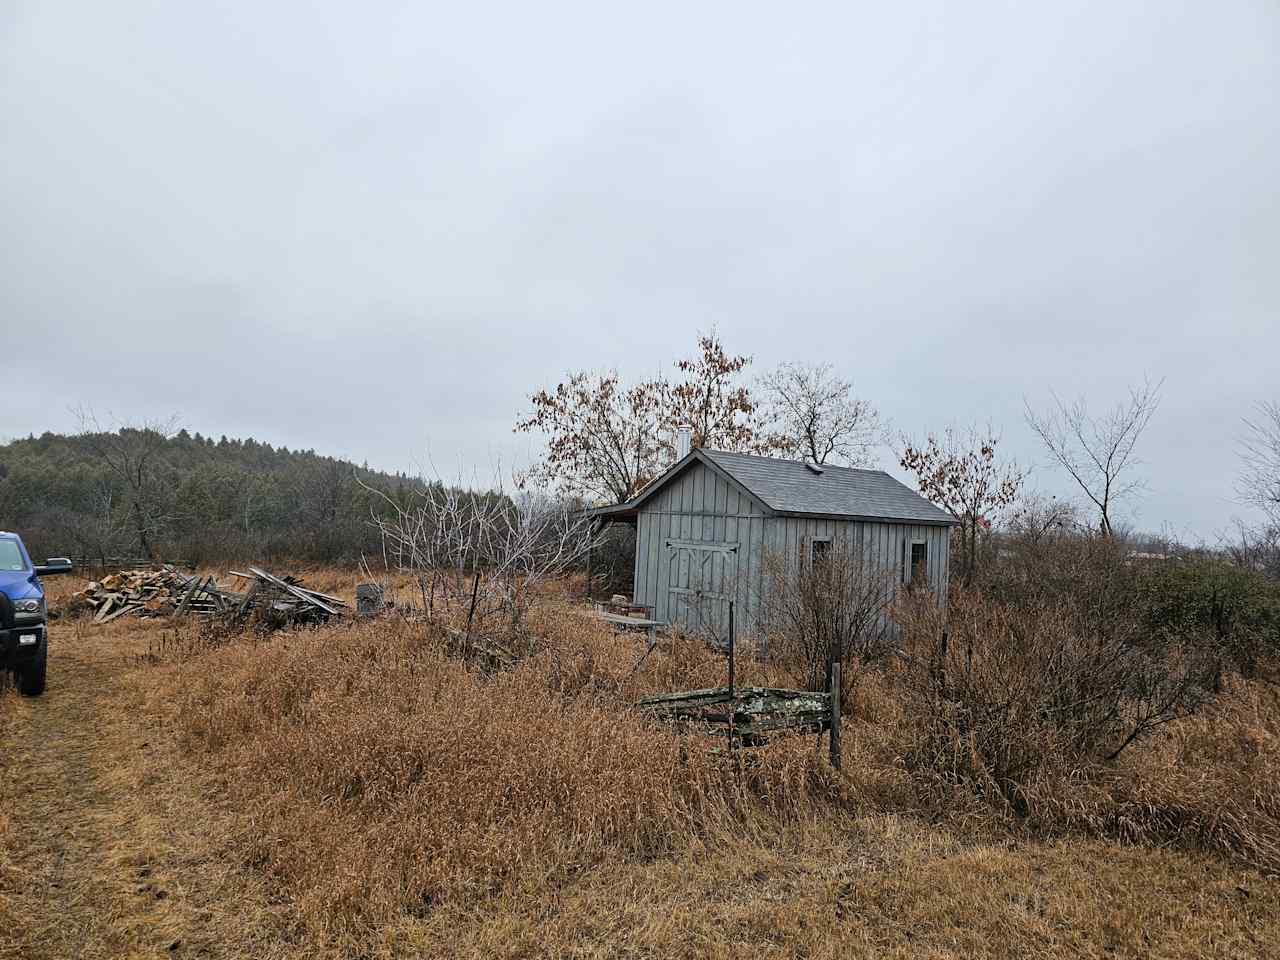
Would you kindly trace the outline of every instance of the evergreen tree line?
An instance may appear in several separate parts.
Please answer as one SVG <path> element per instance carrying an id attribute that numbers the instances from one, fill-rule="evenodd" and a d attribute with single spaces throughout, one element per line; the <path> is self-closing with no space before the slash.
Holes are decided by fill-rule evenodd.
<path id="1" fill-rule="evenodd" d="M 47 433 L 0 445 L 0 529 L 20 532 L 34 558 L 59 555 L 93 558 L 131 557 L 201 562 L 246 560 L 342 563 L 380 555 L 379 535 L 371 522 L 371 510 L 392 510 L 380 494 L 407 506 L 421 482 L 405 475 L 373 471 L 341 459 L 257 442 L 143 427 L 69 435 Z"/>

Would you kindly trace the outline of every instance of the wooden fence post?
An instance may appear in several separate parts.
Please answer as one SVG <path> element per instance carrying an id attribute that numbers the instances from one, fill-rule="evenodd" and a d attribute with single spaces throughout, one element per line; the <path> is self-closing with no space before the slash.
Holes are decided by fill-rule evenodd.
<path id="1" fill-rule="evenodd" d="M 948 630 L 943 629 L 941 636 L 941 641 L 936 660 L 935 673 L 935 683 L 937 695 L 946 699 L 946 677 L 949 640 Z"/>
<path id="2" fill-rule="evenodd" d="M 832 766 L 837 770 L 841 769 L 841 664 L 837 661 L 831 667 L 830 700 L 830 759 Z"/>
<path id="3" fill-rule="evenodd" d="M 735 677 L 735 640 L 734 601 L 729 601 L 728 610 L 728 684 L 730 697 L 734 697 Z"/>
<path id="4" fill-rule="evenodd" d="M 729 600 L 728 617 L 728 739 L 731 753 L 736 757 L 737 753 L 735 749 L 736 725 L 735 662 L 735 639 L 734 602 Z"/>

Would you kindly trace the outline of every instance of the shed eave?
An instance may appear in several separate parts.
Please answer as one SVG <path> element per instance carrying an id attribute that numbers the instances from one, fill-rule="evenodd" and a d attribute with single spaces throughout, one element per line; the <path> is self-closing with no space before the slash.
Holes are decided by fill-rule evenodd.
<path id="1" fill-rule="evenodd" d="M 582 516 L 589 517 L 605 523 L 621 522 L 635 524 L 639 510 L 630 503 L 619 504 L 585 509 L 580 512 Z"/>
<path id="2" fill-rule="evenodd" d="M 926 525 L 947 527 L 959 525 L 959 521 L 949 517 L 928 519 L 877 515 L 868 515 L 852 513 L 825 513 L 802 511 L 780 511 L 775 514 L 780 517 L 831 520 L 859 522 L 917 525 Z"/>

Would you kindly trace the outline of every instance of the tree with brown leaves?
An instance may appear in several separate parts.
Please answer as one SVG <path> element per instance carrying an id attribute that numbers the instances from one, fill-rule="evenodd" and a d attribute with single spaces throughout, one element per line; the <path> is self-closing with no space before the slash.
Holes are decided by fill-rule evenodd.
<path id="1" fill-rule="evenodd" d="M 742 373 L 753 362 L 750 356 L 728 354 L 716 331 L 698 336 L 698 352 L 695 356 L 677 361 L 674 367 L 685 376 L 680 382 L 663 385 L 663 424 L 669 436 L 683 424 L 692 428 L 692 446 L 729 451 L 766 453 L 774 449 L 749 388 L 742 380 Z"/>
<path id="2" fill-rule="evenodd" d="M 693 446 L 744 452 L 766 452 L 773 448 L 742 375 L 752 358 L 727 352 L 716 332 L 699 336 L 697 355 L 674 363 L 683 377 L 675 382 L 659 377 L 627 387 L 616 370 L 605 373 L 577 372 L 551 390 L 541 390 L 531 396 L 532 410 L 516 423 L 515 431 L 543 433 L 548 444 L 539 462 L 525 475 L 527 480 L 552 486 L 566 494 L 618 504 L 630 498 L 675 461 L 675 432 L 684 425 L 691 427 Z"/>
<path id="3" fill-rule="evenodd" d="M 964 582 L 970 582 L 977 567 L 979 537 L 997 522 L 1001 513 L 1016 501 L 1025 473 L 1016 463 L 1000 464 L 995 457 L 999 439 L 989 425 L 984 431 L 974 426 L 963 429 L 949 426 L 941 439 L 931 433 L 922 446 L 904 438 L 905 447 L 900 459 L 901 466 L 915 474 L 918 488 L 924 496 L 945 508 L 960 524 L 962 573 Z"/>
<path id="4" fill-rule="evenodd" d="M 661 441 L 663 390 L 655 380 L 626 387 L 615 370 L 604 374 L 577 372 L 551 390 L 541 390 L 531 396 L 533 410 L 516 424 L 516 432 L 539 432 L 547 436 L 547 445 L 540 461 L 527 474 L 525 479 L 555 487 L 565 494 L 613 503 L 624 502 L 660 473 L 669 444 Z"/>

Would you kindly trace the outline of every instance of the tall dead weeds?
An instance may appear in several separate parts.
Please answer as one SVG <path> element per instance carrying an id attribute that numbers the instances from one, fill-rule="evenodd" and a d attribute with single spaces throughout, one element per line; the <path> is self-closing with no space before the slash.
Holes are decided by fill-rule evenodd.
<path id="1" fill-rule="evenodd" d="M 281 636 L 270 645 L 229 645 L 182 663 L 170 674 L 183 746 L 212 765 L 250 820 L 251 858 L 273 872 L 304 905 L 307 922 L 328 941 L 343 942 L 398 913 L 462 898 L 483 897 L 578 871 L 606 858 L 643 859 L 741 835 L 763 821 L 788 822 L 807 814 L 816 798 L 836 795 L 839 786 L 815 754 L 812 738 L 779 743 L 752 763 L 735 763 L 717 740 L 677 737 L 630 710 L 620 692 L 636 645 L 603 632 L 567 650 L 545 617 L 539 624 L 551 634 L 541 649 L 512 669 L 490 676 L 446 655 L 432 628 L 390 620 Z M 658 684 L 668 668 L 656 668 L 631 683 Z"/>

